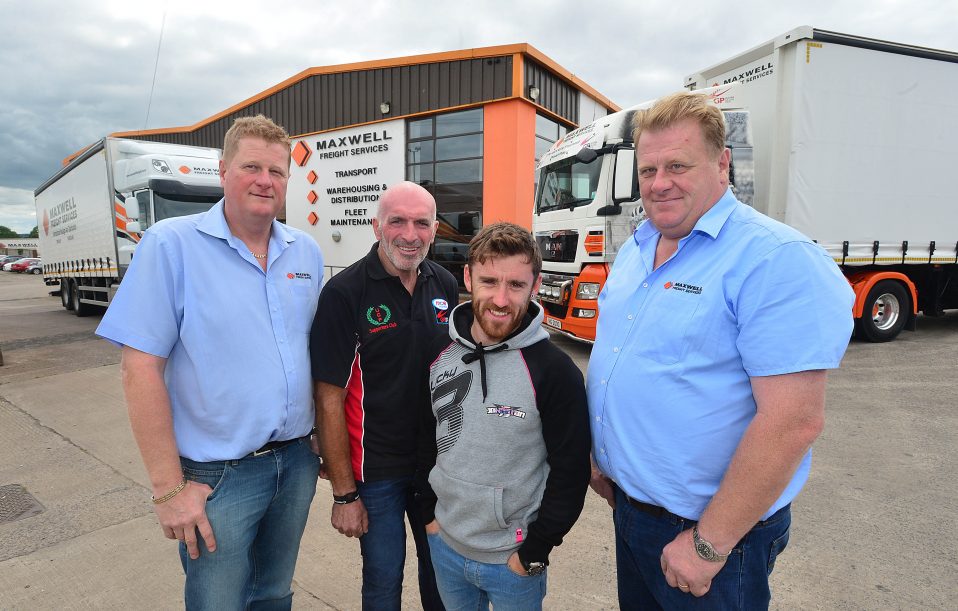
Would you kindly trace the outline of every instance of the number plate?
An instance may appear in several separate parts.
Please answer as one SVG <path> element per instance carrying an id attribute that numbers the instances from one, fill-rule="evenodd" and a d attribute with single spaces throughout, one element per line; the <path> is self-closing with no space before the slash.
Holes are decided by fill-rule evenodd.
<path id="1" fill-rule="evenodd" d="M 562 329 L 562 325 L 561 321 L 554 319 L 550 317 L 546 317 L 545 322 L 547 325 L 557 329 Z"/>

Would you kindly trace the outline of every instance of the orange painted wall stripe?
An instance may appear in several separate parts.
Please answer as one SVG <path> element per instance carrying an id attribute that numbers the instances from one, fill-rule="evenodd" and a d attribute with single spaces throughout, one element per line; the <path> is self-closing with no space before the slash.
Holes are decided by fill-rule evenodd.
<path id="1" fill-rule="evenodd" d="M 483 226 L 499 221 L 511 221 L 531 230 L 535 161 L 535 106 L 520 99 L 514 99 L 484 105 L 484 117 Z"/>
<path id="2" fill-rule="evenodd" d="M 513 56 L 513 76 L 512 81 L 513 85 L 512 94 L 513 97 L 523 97 L 525 88 L 524 85 L 524 55 L 520 53 L 515 53 Z"/>

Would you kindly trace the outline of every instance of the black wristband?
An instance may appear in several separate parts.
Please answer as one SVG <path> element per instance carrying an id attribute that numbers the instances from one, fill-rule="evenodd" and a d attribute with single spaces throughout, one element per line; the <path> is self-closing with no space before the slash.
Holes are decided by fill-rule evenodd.
<path id="1" fill-rule="evenodd" d="M 352 503 L 356 501 L 360 498 L 358 490 L 339 496 L 334 494 L 333 497 L 335 504 L 343 505 Z"/>

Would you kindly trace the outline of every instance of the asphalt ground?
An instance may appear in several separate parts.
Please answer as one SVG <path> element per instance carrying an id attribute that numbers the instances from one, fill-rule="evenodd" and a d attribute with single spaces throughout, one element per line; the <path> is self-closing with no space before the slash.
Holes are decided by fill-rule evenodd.
<path id="1" fill-rule="evenodd" d="M 65 310 L 38 277 L 0 272 L 0 489 L 0 609 L 174 609 L 182 606 L 182 575 L 174 543 L 163 538 L 151 509 L 148 481 L 129 429 L 119 381 L 119 350 L 92 335 L 100 317 L 77 318 Z M 794 505 L 790 546 L 778 559 L 772 579 L 774 609 L 958 609 L 958 443 L 958 311 L 940 319 L 919 319 L 918 332 L 906 333 L 890 344 L 868 344 L 852 340 L 842 368 L 829 375 L 826 430 L 816 444 L 811 478 Z M 610 509 L 591 492 L 581 519 L 551 558 L 546 609 L 616 609 L 614 551 Z M 301 548 L 294 585 L 296 609 L 360 609 L 360 559 L 357 540 L 343 538 L 329 525 L 330 489 L 321 481 Z M 418 609 L 414 556 L 410 541 L 403 598 L 404 608 Z M 556 335 L 552 338 L 585 370 L 590 348 Z"/>

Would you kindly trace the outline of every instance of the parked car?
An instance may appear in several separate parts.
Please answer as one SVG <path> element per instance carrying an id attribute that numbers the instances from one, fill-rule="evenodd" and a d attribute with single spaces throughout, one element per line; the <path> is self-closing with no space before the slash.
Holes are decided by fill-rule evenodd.
<path id="1" fill-rule="evenodd" d="M 23 270 L 23 273 L 29 273 L 35 275 L 43 274 L 42 263 L 41 259 L 37 261 L 29 264 L 26 269 Z"/>
<path id="2" fill-rule="evenodd" d="M 2 265 L 2 270 L 5 271 L 11 271 L 12 266 L 17 262 L 20 260 L 18 259 L 16 260 L 10 261 Z"/>
<path id="3" fill-rule="evenodd" d="M 27 270 L 28 267 L 32 264 L 40 264 L 40 258 L 23 258 L 18 261 L 14 262 L 11 266 L 9 271 L 21 273 Z M 6 269 L 6 266 L 3 267 Z"/>
<path id="4" fill-rule="evenodd" d="M 0 269 L 2 269 L 6 264 L 15 262 L 25 257 L 25 255 L 7 255 L 0 257 Z"/>

